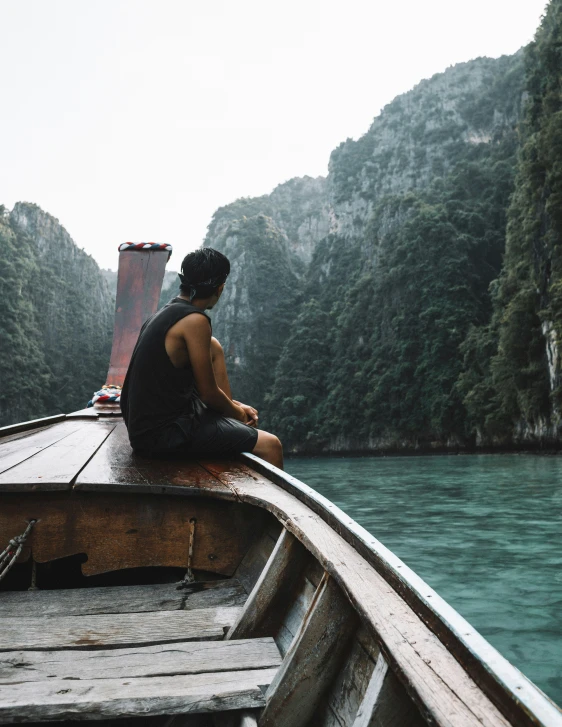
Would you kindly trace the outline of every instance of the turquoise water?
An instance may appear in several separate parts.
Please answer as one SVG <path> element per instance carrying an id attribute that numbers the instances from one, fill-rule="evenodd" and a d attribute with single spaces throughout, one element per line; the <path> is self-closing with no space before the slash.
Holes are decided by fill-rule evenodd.
<path id="1" fill-rule="evenodd" d="M 468 455 L 464 456 L 420 457 L 294 458 L 285 463 L 288 472 L 313 487 L 340 507 L 400 557 L 458 611 L 507 658 L 555 701 L 562 706 L 562 457 L 523 455 Z"/>

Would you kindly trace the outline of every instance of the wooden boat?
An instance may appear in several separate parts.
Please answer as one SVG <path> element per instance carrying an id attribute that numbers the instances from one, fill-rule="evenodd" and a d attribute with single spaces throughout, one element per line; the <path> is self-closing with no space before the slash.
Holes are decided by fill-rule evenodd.
<path id="1" fill-rule="evenodd" d="M 10 558 L 22 552 L 0 587 L 0 723 L 128 719 L 162 727 L 251 727 L 415 727 L 426 724 L 453 727 L 562 726 L 562 712 L 397 557 L 337 507 L 308 486 L 248 453 L 233 461 L 148 460 L 132 453 L 119 411 L 101 406 L 5 428 L 0 437 L 0 549 L 12 539 Z M 165 262 L 161 252 L 141 253 L 121 252 L 115 333 L 109 380 L 120 380 L 141 322 L 155 307 Z M 134 286 L 145 292 L 131 297 Z"/>

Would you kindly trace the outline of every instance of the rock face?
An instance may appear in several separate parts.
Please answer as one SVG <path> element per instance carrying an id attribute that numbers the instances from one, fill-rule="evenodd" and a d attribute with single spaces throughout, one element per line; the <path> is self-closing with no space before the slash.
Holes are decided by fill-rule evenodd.
<path id="1" fill-rule="evenodd" d="M 504 246 L 506 213 L 516 163 L 517 133 L 524 88 L 523 58 L 522 53 L 497 59 L 480 58 L 451 68 L 424 81 L 386 106 L 363 137 L 342 143 L 331 155 L 327 179 L 294 179 L 262 197 L 240 200 L 216 211 L 204 244 L 225 251 L 234 265 L 229 285 L 235 289 L 214 313 L 215 331 L 226 344 L 237 396 L 251 391 L 260 370 L 261 337 L 256 304 L 264 322 L 291 291 L 285 309 L 291 325 L 276 330 L 276 353 L 271 355 L 256 404 L 263 407 L 262 425 L 274 429 L 292 451 L 370 451 L 382 448 L 443 447 L 470 442 L 464 405 L 456 384 L 463 364 L 459 348 L 471 324 L 488 319 L 490 312 L 489 283 L 499 274 Z M 258 222 L 274 239 L 286 262 L 282 272 L 258 239 L 239 233 Z M 256 272 L 246 261 L 260 255 L 260 281 L 266 281 L 268 295 L 258 303 L 244 292 L 251 289 Z"/>
<path id="2" fill-rule="evenodd" d="M 0 424 L 4 424 L 84 407 L 94 391 L 105 382 L 110 350 L 114 311 L 114 303 L 106 283 L 95 261 L 78 247 L 58 221 L 35 205 L 19 202 L 9 214 L 4 210 L 0 219 L 1 305 L 5 314 L 2 318 L 2 339 L 7 341 L 11 360 L 2 357 L 1 362 L 4 385 L 0 397 Z"/>
<path id="3" fill-rule="evenodd" d="M 226 254 L 231 263 L 231 273 L 220 303 L 220 316 L 212 313 L 213 333 L 221 342 L 225 351 L 234 399 L 253 403 L 259 410 L 263 409 L 266 395 L 272 385 L 276 365 L 287 337 L 294 314 L 294 295 L 298 292 L 299 282 L 294 270 L 295 262 L 287 236 L 277 227 L 272 219 L 263 214 L 233 222 L 223 228 L 222 234 L 213 240 L 213 247 Z"/>
<path id="4" fill-rule="evenodd" d="M 287 247 L 291 254 L 291 263 L 297 274 L 302 273 L 310 262 L 317 243 L 327 235 L 333 224 L 333 212 L 325 178 L 304 177 L 293 179 L 276 187 L 271 194 L 256 198 L 242 198 L 232 204 L 219 208 L 215 213 L 209 227 L 205 245 L 214 247 L 215 241 L 223 237 L 226 230 L 232 222 L 259 215 L 268 216 L 286 238 Z"/>

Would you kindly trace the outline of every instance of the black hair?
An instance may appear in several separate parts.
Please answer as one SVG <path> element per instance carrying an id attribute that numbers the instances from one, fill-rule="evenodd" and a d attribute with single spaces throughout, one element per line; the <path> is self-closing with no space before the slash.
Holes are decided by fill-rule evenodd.
<path id="1" fill-rule="evenodd" d="M 196 298 L 207 298 L 221 285 L 225 282 L 230 272 L 230 263 L 227 257 L 215 249 L 203 247 L 186 255 L 182 263 L 179 277 L 181 282 L 180 290 L 191 299 Z"/>

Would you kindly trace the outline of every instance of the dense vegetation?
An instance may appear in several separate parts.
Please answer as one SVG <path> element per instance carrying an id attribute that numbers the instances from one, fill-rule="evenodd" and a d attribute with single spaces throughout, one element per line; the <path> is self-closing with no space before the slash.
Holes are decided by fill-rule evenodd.
<path id="1" fill-rule="evenodd" d="M 560 384 L 559 344 L 562 328 L 562 1 L 553 0 L 533 43 L 526 50 L 528 100 L 521 129 L 521 144 L 515 190 L 509 207 L 505 259 L 501 273 L 493 288 L 493 315 L 489 324 L 472 330 L 462 349 L 465 357 L 465 370 L 460 382 L 472 426 L 482 435 L 502 439 L 517 424 L 516 436 L 520 438 L 531 435 L 544 440 L 557 439 L 562 395 Z"/>
<path id="2" fill-rule="evenodd" d="M 57 221 L 34 205 L 19 202 L 10 214 L 0 206 L 0 338 L 2 342 L 0 406 L 0 425 L 83 408 L 94 391 L 105 382 L 110 351 L 113 316 L 113 299 L 94 260 L 78 248 Z"/>
<path id="3" fill-rule="evenodd" d="M 270 195 L 240 200 L 216 211 L 205 242 L 229 255 L 233 268 L 223 297 L 212 316 L 214 331 L 225 347 L 234 395 L 260 408 L 260 425 L 276 431 L 291 450 L 340 451 L 396 448 L 559 443 L 562 401 L 560 340 L 562 325 L 562 0 L 552 0 L 533 43 L 522 52 L 497 59 L 481 58 L 449 68 L 389 103 L 361 139 L 344 141 L 331 155 L 328 179 L 295 179 L 278 186 Z M 18 204 L 10 214 L 0 207 L 0 334 L 5 355 L 1 357 L 0 424 L 80 407 L 104 379 L 109 355 L 115 274 L 99 271 L 93 260 L 78 249 L 58 222 L 33 205 Z M 162 292 L 161 305 L 177 292 L 177 279 L 170 273 Z"/>
<path id="4" fill-rule="evenodd" d="M 324 201 L 310 207 L 324 230 L 326 214 L 330 219 L 329 230 L 315 240 L 311 263 L 300 256 L 306 267 L 291 290 L 292 323 L 264 402 L 262 424 L 277 431 L 292 450 L 338 450 L 544 442 L 555 437 L 562 390 L 560 384 L 558 342 L 562 325 L 562 286 L 559 249 L 562 221 L 561 0 L 552 1 L 534 43 L 522 53 L 498 59 L 480 59 L 448 69 L 388 104 L 362 139 L 343 142 L 332 154 Z M 299 236 L 302 232 L 302 209 L 294 199 L 299 227 L 286 225 L 275 207 L 275 195 L 240 202 L 216 212 L 206 244 L 221 245 L 216 230 L 243 210 L 247 220 L 260 213 L 272 218 L 285 235 L 287 252 L 299 259 Z M 258 360 L 248 355 L 236 372 L 240 384 L 256 375 Z M 237 270 L 238 285 L 256 284 L 242 263 Z M 238 258 L 243 261 L 248 241 L 240 234 L 235 241 Z M 272 265 L 259 281 L 274 295 Z M 236 348 L 236 339 L 225 320 L 224 329 Z M 250 301 L 246 312 L 239 310 L 239 317 L 252 316 Z"/>

